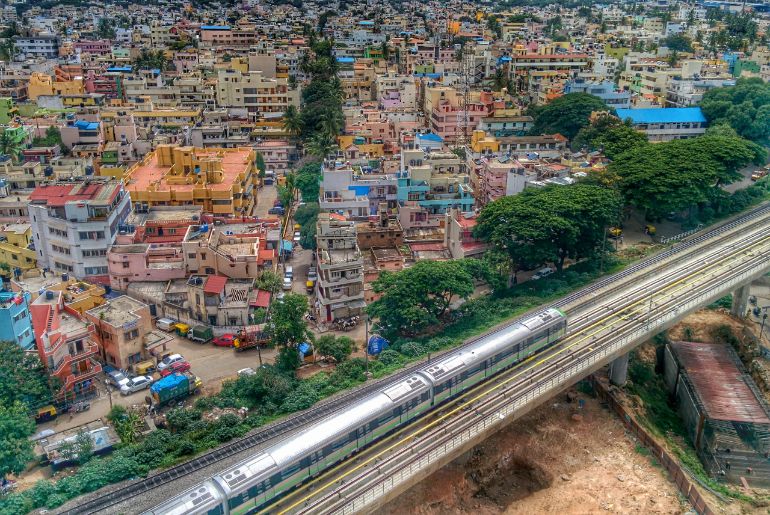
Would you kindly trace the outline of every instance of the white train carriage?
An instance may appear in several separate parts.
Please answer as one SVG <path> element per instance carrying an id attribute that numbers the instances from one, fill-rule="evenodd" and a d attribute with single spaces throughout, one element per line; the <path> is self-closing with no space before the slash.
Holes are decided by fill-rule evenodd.
<path id="1" fill-rule="evenodd" d="M 145 513 L 145 515 L 220 515 L 225 513 L 224 509 L 226 498 L 223 493 L 213 479 L 209 479 L 200 484 L 165 502 Z"/>

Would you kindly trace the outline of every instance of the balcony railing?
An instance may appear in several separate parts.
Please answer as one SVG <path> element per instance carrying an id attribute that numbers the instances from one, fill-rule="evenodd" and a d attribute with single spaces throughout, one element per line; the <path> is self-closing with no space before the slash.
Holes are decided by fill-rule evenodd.
<path id="1" fill-rule="evenodd" d="M 51 374 L 58 375 L 68 366 L 72 363 L 96 354 L 98 351 L 98 347 L 96 343 L 88 340 L 83 350 L 74 354 L 70 354 L 66 356 L 55 365 Z"/>
<path id="2" fill-rule="evenodd" d="M 99 375 L 102 370 L 102 365 L 92 358 L 86 358 L 89 363 L 87 370 L 77 372 L 66 377 L 65 384 L 65 388 L 69 389 L 77 383 L 91 379 Z"/>

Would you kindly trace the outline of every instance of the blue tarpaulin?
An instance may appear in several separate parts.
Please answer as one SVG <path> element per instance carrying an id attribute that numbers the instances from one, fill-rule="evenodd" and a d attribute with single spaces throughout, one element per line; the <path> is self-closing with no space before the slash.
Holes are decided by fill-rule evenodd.
<path id="1" fill-rule="evenodd" d="M 377 355 L 387 348 L 389 344 L 387 340 L 380 336 L 375 334 L 370 337 L 368 342 L 367 351 L 370 355 Z"/>

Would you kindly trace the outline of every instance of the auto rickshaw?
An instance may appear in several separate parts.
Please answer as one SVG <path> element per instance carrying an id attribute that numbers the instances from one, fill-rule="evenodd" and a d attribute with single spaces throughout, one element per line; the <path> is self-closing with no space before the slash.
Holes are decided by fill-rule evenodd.
<path id="1" fill-rule="evenodd" d="M 49 405 L 39 409 L 35 415 L 35 419 L 36 423 L 41 423 L 49 421 L 54 419 L 57 415 L 57 409 L 53 405 Z"/>
<path id="2" fill-rule="evenodd" d="M 155 371 L 156 367 L 154 360 L 145 360 L 134 365 L 134 372 L 138 375 L 148 375 Z"/>
<path id="3" fill-rule="evenodd" d="M 186 336 L 190 329 L 190 326 L 186 324 L 182 323 L 176 323 L 174 327 L 176 331 L 179 336 Z"/>
<path id="4" fill-rule="evenodd" d="M 308 294 L 309 294 L 313 293 L 315 284 L 315 282 L 311 280 L 307 280 L 309 281 L 306 281 L 306 290 Z"/>

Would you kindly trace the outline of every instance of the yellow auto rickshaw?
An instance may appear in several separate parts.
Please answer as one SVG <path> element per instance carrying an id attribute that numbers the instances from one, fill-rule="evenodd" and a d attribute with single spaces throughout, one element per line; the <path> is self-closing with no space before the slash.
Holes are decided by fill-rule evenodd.
<path id="1" fill-rule="evenodd" d="M 182 323 L 176 323 L 174 327 L 176 331 L 179 336 L 186 336 L 190 329 L 190 326 L 186 324 Z"/>
<path id="2" fill-rule="evenodd" d="M 145 360 L 134 365 L 134 372 L 138 375 L 148 375 L 155 371 L 156 366 L 154 360 Z"/>
<path id="3" fill-rule="evenodd" d="M 57 417 L 57 412 L 56 408 L 52 405 L 48 405 L 39 409 L 35 415 L 35 419 L 36 423 L 41 423 L 46 422 L 52 420 Z"/>

